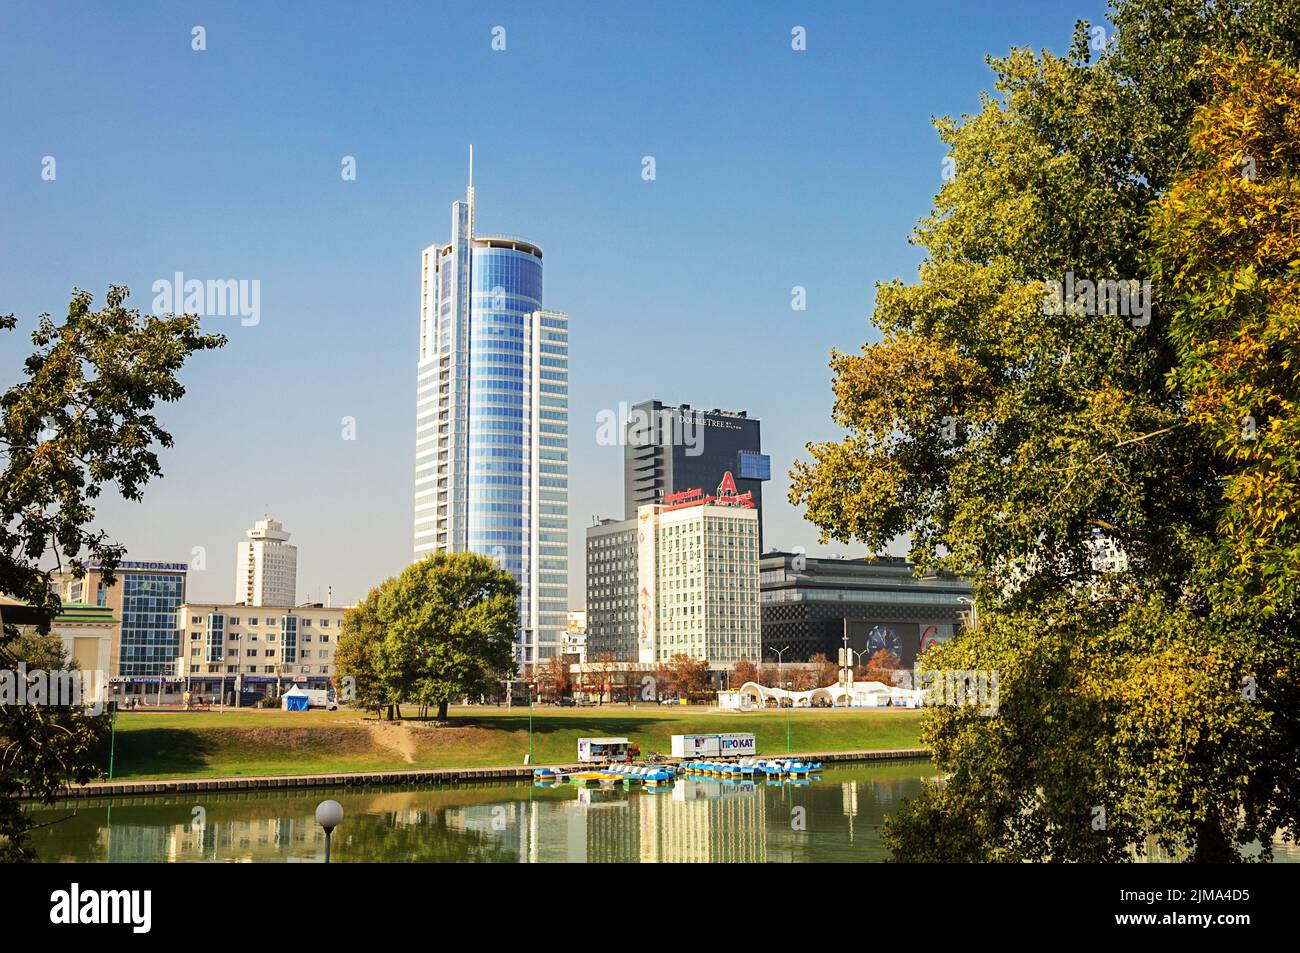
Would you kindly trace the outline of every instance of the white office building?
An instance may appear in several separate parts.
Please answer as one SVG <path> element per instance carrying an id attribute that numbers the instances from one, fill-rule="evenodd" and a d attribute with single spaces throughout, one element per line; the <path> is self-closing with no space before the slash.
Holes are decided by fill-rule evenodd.
<path id="1" fill-rule="evenodd" d="M 759 524 L 751 493 L 737 494 L 729 471 L 716 495 L 706 496 L 698 489 L 667 496 L 665 505 L 648 504 L 639 507 L 637 521 L 638 659 L 641 664 L 657 664 L 681 653 L 707 662 L 716 670 L 726 669 L 739 660 L 761 658 L 761 631 L 759 601 Z"/>
<path id="2" fill-rule="evenodd" d="M 548 659 L 561 649 L 568 602 L 568 316 L 542 309 L 542 249 L 519 237 L 476 234 L 472 157 L 467 200 L 452 203 L 451 240 L 424 248 L 422 259 L 417 409 L 413 557 L 417 560 L 438 551 L 470 551 L 488 555 L 514 575 L 521 588 L 517 656 L 521 665 Z"/>
<path id="3" fill-rule="evenodd" d="M 296 603 L 297 547 L 287 542 L 290 537 L 280 522 L 270 519 L 262 519 L 246 532 L 247 539 L 238 543 L 235 595 L 235 602 L 250 606 L 290 607 Z"/>

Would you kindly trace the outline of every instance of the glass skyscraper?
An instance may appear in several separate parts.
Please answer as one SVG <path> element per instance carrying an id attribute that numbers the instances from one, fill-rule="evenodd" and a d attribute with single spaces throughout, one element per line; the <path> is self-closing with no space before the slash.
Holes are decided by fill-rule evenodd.
<path id="1" fill-rule="evenodd" d="M 515 236 L 476 234 L 472 170 L 466 200 L 452 203 L 451 240 L 425 248 L 422 255 L 420 345 L 418 371 L 414 543 L 415 560 L 439 550 L 477 552 L 490 556 L 515 576 L 521 587 L 518 659 L 523 664 L 544 660 L 558 652 L 566 621 L 568 590 L 568 316 L 542 308 L 542 252 L 539 246 Z"/>

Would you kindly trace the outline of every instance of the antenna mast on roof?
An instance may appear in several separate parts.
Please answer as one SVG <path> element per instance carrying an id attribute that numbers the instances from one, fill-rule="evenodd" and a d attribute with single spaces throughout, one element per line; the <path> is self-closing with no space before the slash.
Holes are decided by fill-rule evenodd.
<path id="1" fill-rule="evenodd" d="M 470 143 L 469 152 L 469 177 L 467 190 L 467 194 L 469 233 L 470 238 L 474 235 L 475 213 L 475 192 L 473 182 L 473 145 Z"/>

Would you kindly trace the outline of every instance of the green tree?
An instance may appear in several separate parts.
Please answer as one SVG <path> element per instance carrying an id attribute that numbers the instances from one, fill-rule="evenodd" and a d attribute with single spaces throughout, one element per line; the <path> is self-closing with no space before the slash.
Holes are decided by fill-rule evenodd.
<path id="1" fill-rule="evenodd" d="M 6 646 L 15 658 L 25 663 L 29 670 L 38 669 L 49 672 L 65 669 L 67 663 L 67 655 L 61 639 L 52 633 L 41 634 L 30 628 L 25 628 Z"/>
<path id="2" fill-rule="evenodd" d="M 899 859 L 1120 860 L 1155 846 L 1199 861 L 1237 858 L 1247 843 L 1297 831 L 1297 609 L 1284 566 L 1294 538 L 1294 429 L 1269 426 L 1273 462 L 1224 454 L 1226 429 L 1247 403 L 1271 414 L 1293 396 L 1294 299 L 1284 263 L 1296 261 L 1294 223 L 1286 220 L 1286 180 L 1269 195 L 1222 179 L 1253 123 L 1276 131 L 1250 147 L 1277 160 L 1259 167 L 1285 179 L 1296 167 L 1276 133 L 1297 129 L 1284 77 L 1254 78 L 1238 104 L 1221 108 L 1220 142 L 1192 130 L 1214 120 L 1209 104 L 1227 93 L 1203 47 L 1268 53 L 1292 71 L 1300 55 L 1300 37 L 1275 5 L 1121 0 L 1113 4 L 1118 36 L 1094 62 L 1083 23 L 1068 58 L 1019 50 L 993 61 L 997 90 L 975 115 L 936 123 L 958 167 L 914 237 L 927 252 L 918 283 L 879 286 L 874 319 L 884 336 L 855 355 L 834 354 L 835 419 L 848 431 L 844 441 L 809 446 L 812 461 L 794 467 L 791 496 L 830 539 L 861 539 L 874 551 L 907 534 L 915 561 L 970 576 L 979 602 L 980 626 L 926 652 L 923 668 L 986 672 L 996 678 L 996 705 L 930 708 L 921 732 L 947 778 L 899 811 L 885 833 Z M 1047 308 L 1045 282 L 1070 277 L 1098 282 L 1154 280 L 1147 298 L 1128 299 L 1129 313 L 1081 298 Z M 1104 572 L 1097 559 L 1098 533 L 1122 549 L 1128 568 Z M 1262 346 L 1239 378 L 1223 355 L 1245 339 Z M 1268 297 L 1242 273 L 1247 260 L 1267 251 Z M 1259 551 L 1225 591 L 1228 563 Z M 1228 194 L 1248 203 L 1254 216 L 1235 222 Z M 1235 512 L 1234 492 L 1248 486 L 1249 511 Z M 1236 250 L 1222 259 L 1213 246 L 1219 239 Z M 1258 111 L 1235 129 L 1250 102 Z"/>
<path id="3" fill-rule="evenodd" d="M 514 643 L 518 627 L 517 584 L 510 574 L 497 568 L 490 558 L 470 552 L 439 552 L 412 565 L 381 588 L 376 615 L 386 633 L 376 656 L 390 699 L 417 704 L 423 709 L 437 705 L 437 719 L 445 722 L 450 699 L 490 690 L 493 681 L 515 670 Z"/>
<path id="4" fill-rule="evenodd" d="M 389 582 L 373 588 L 364 600 L 344 613 L 334 661 L 341 699 L 365 711 L 377 713 L 388 709 L 389 717 L 393 715 L 393 705 L 380 672 L 379 653 L 386 631 L 379 617 L 379 601 Z"/>
<path id="5" fill-rule="evenodd" d="M 124 549 L 93 529 L 94 501 L 110 483 L 127 500 L 140 500 L 144 484 L 161 473 L 156 448 L 172 446 L 172 439 L 153 414 L 157 401 L 178 401 L 185 391 L 176 376 L 191 353 L 223 346 L 223 336 L 201 334 L 195 315 L 142 317 L 138 309 L 126 308 L 127 288 L 110 286 L 105 307 L 94 311 L 90 293 L 75 290 L 63 323 L 43 314 L 32 337 L 35 351 L 25 360 L 23 378 L 0 397 L 0 593 L 34 606 L 41 618 L 36 631 L 47 634 L 61 603 L 50 587 L 51 570 L 65 566 L 78 573 L 83 560 L 100 563 L 108 583 Z M 15 795 L 21 792 L 50 804 L 65 783 L 86 781 L 95 775 L 94 748 L 104 729 L 105 721 L 65 707 L 0 706 L 0 860 L 26 860 L 32 857 L 27 843 L 28 817 Z M 16 669 L 25 650 L 16 626 L 6 621 L 0 634 L 0 669 Z M 0 316 L 0 331 L 13 330 L 18 324 L 13 314 Z"/>

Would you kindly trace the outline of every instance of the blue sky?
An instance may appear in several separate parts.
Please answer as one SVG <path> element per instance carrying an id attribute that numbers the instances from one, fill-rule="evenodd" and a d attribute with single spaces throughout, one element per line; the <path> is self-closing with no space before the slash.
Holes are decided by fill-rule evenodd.
<path id="1" fill-rule="evenodd" d="M 929 117 L 973 111 L 993 80 L 983 58 L 1019 46 L 1065 51 L 1076 17 L 1102 21 L 1103 2 L 1054 2 L 502 4 L 9 3 L 0 17 L 0 313 L 16 312 L 20 331 L 0 337 L 0 385 L 15 381 L 37 314 L 63 310 L 74 285 L 102 296 L 110 281 L 130 285 L 136 305 L 148 311 L 153 281 L 173 275 L 261 281 L 261 323 L 214 317 L 206 325 L 231 337 L 225 350 L 198 356 L 184 374 L 188 396 L 160 413 L 176 440 L 141 505 L 104 499 L 99 521 L 140 559 L 185 560 L 204 546 L 207 570 L 191 573 L 192 598 L 231 598 L 236 540 L 264 512 L 282 520 L 300 548 L 299 596 L 351 602 L 410 561 L 419 251 L 449 236 L 450 202 L 464 195 L 468 145 L 473 142 L 479 231 L 525 235 L 546 251 L 545 306 L 571 314 L 572 604 L 583 605 L 582 532 L 593 514 L 622 514 L 621 448 L 596 445 L 597 413 L 646 398 L 747 411 L 760 417 L 775 476 L 765 491 L 767 545 L 834 553 L 862 550 L 816 544 L 816 532 L 786 500 L 786 472 L 807 441 L 833 438 L 828 353 L 876 338 L 869 322 L 876 280 L 913 279 L 921 256 L 906 240 L 940 184 L 943 151 Z M 790 309 L 794 285 L 807 288 L 807 311 Z M 807 51 L 791 50 L 793 26 L 806 27 Z M 356 418 L 356 440 L 341 439 L 342 417 Z M 356 181 L 340 177 L 345 155 L 356 157 Z M 191 49 L 194 25 L 206 29 L 206 51 Z M 656 180 L 641 179 L 644 155 L 655 157 Z M 54 156 L 57 178 L 42 180 L 42 157 Z M 491 49 L 493 27 L 505 27 L 506 50 Z"/>

